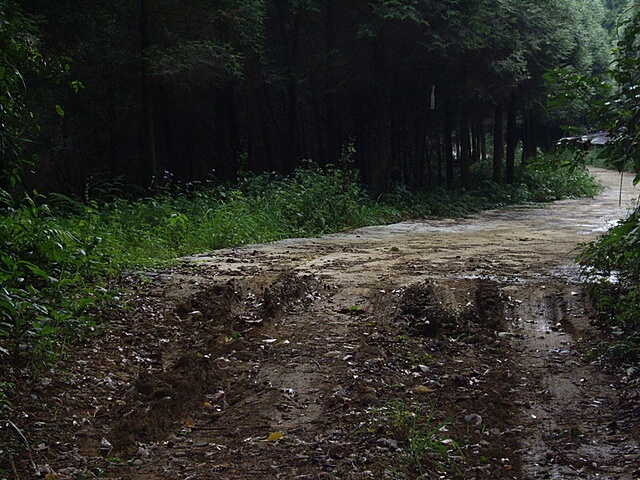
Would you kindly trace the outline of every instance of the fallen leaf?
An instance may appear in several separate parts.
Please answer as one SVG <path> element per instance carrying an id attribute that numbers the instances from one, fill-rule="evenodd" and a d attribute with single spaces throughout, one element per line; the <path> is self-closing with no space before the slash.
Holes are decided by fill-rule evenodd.
<path id="1" fill-rule="evenodd" d="M 424 394 L 431 393 L 435 392 L 435 390 L 429 387 L 425 386 L 418 386 L 414 388 L 414 392 Z"/>
<path id="2" fill-rule="evenodd" d="M 275 442 L 283 438 L 283 434 L 277 431 L 272 433 L 267 437 L 266 441 L 271 442 Z"/>

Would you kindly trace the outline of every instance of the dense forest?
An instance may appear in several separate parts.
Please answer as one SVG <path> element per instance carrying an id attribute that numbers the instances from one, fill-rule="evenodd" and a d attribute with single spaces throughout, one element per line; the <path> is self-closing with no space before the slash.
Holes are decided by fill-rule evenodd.
<path id="1" fill-rule="evenodd" d="M 184 1 L 114 0 L 109 2 L 2 0 L 0 35 L 3 50 L 0 80 L 3 127 L 0 133 L 4 186 L 19 174 L 29 188 L 75 195 L 109 180 L 145 188 L 161 185 L 168 177 L 183 182 L 211 178 L 234 180 L 240 172 L 291 172 L 306 158 L 323 165 L 348 162 L 359 171 L 364 182 L 380 192 L 397 183 L 414 190 L 443 185 L 466 188 L 470 181 L 470 164 L 492 157 L 495 182 L 512 182 L 517 154 L 525 160 L 550 147 L 563 135 L 562 125 L 581 119 L 579 109 L 549 112 L 544 74 L 551 69 L 567 68 L 580 74 L 599 76 L 609 67 L 611 42 L 628 0 L 415 0 L 250 0 Z"/>

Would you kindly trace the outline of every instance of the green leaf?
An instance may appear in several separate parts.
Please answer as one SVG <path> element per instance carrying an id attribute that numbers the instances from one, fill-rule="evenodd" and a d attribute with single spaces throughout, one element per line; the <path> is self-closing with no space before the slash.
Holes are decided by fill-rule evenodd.
<path id="1" fill-rule="evenodd" d="M 56 279 L 52 277 L 46 272 L 41 268 L 34 264 L 30 262 L 24 261 L 20 261 L 19 264 L 26 267 L 28 269 L 33 273 L 48 281 L 49 282 L 56 281 Z"/>
<path id="2" fill-rule="evenodd" d="M 57 327 L 50 325 L 44 325 L 46 326 L 42 326 L 36 327 L 36 329 L 37 333 L 42 336 L 48 336 L 53 335 L 57 333 L 59 329 Z"/>

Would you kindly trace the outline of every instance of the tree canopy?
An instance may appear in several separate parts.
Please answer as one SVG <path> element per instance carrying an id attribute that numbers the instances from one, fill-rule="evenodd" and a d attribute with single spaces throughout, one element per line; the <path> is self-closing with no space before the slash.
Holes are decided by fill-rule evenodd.
<path id="1" fill-rule="evenodd" d="M 380 191 L 397 182 L 412 188 L 428 188 L 442 184 L 467 186 L 470 164 L 487 156 L 486 133 L 494 133 L 495 181 L 511 180 L 517 145 L 521 145 L 525 159 L 550 146 L 560 134 L 559 124 L 547 114 L 544 75 L 549 68 L 570 67 L 581 73 L 599 73 L 607 68 L 610 23 L 608 12 L 621 9 L 621 2 L 594 0 L 358 0 L 217 0 L 212 2 L 127 0 L 101 2 L 24 0 L 18 9 L 16 1 L 3 0 L 4 29 L 0 33 L 11 48 L 4 55 L 5 64 L 36 66 L 38 56 L 28 52 L 36 45 L 51 58 L 73 58 L 71 76 L 85 86 L 79 93 L 41 82 L 36 90 L 24 90 L 18 74 L 1 79 L 14 90 L 35 99 L 44 127 L 32 152 L 41 154 L 37 178 L 47 178 L 47 188 L 70 193 L 84 190 L 87 179 L 119 178 L 147 188 L 169 174 L 183 181 L 200 180 L 212 175 L 222 179 L 234 178 L 241 171 L 291 171 L 308 157 L 323 165 L 348 160 L 359 169 L 365 182 Z M 23 126 L 23 107 L 3 100 L 4 115 Z M 59 102 L 65 117 L 50 116 L 50 92 L 62 97 Z M 23 136 L 16 126 L 2 131 L 4 146 Z"/>
<path id="2" fill-rule="evenodd" d="M 24 160 L 23 153 L 26 142 L 33 137 L 35 126 L 29 98 L 35 94 L 31 77 L 47 75 L 47 63 L 40 50 L 35 25 L 32 19 L 24 15 L 16 5 L 10 1 L 2 0 L 0 4 L 0 42 L 1 48 L 0 58 L 0 179 L 5 186 L 10 182 L 15 182 L 19 169 L 19 164 Z"/>

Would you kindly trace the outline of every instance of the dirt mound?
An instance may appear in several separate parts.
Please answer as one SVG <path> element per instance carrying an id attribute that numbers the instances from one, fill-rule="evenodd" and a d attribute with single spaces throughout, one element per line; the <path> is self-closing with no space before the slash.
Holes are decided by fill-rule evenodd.
<path id="1" fill-rule="evenodd" d="M 505 310 L 505 298 L 501 292 L 499 283 L 488 279 L 479 279 L 467 281 L 449 282 L 444 284 L 428 280 L 413 284 L 399 290 L 398 306 L 396 310 L 395 321 L 406 328 L 410 334 L 426 337 L 434 337 L 439 333 L 445 335 L 466 336 L 468 340 L 481 340 L 484 335 L 494 336 L 496 331 L 507 329 Z M 456 290 L 464 292 L 464 298 L 458 298 L 453 294 Z"/>
<path id="2" fill-rule="evenodd" d="M 416 284 L 413 284 L 402 290 L 402 294 L 397 309 L 396 321 L 405 327 L 411 334 L 426 337 L 435 337 L 443 324 L 450 324 L 455 322 L 455 315 L 444 308 L 441 301 L 437 297 L 434 285 L 431 282 L 427 281 Z"/>

